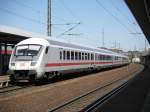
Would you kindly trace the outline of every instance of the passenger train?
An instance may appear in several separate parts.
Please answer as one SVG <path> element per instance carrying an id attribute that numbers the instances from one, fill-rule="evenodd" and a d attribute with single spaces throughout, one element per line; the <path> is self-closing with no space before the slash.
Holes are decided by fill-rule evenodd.
<path id="1" fill-rule="evenodd" d="M 68 73 L 83 71 L 90 70 L 94 70 L 109 67 L 124 65 L 129 63 L 129 59 L 127 56 L 110 51 L 97 48 L 87 47 L 82 45 L 74 44 L 56 40 L 54 39 L 34 38 L 29 38 L 18 43 L 14 48 L 13 52 L 12 52 L 9 64 L 9 68 L 11 72 L 11 75 L 15 81 L 28 81 L 39 80 L 43 78 L 45 78 L 49 79 L 57 75 Z"/>

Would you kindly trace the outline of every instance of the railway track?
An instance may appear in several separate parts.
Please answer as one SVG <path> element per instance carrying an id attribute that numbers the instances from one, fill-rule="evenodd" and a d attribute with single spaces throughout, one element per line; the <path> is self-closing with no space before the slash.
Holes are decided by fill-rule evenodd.
<path id="1" fill-rule="evenodd" d="M 79 111 L 90 112 L 94 112 L 94 111 L 98 105 L 102 105 L 102 104 L 113 96 L 117 94 L 122 90 L 124 89 L 122 88 L 125 88 L 132 79 L 132 77 L 129 81 L 125 80 L 125 79 L 131 75 L 130 73 L 128 76 L 123 76 L 125 77 L 120 78 L 108 83 L 103 86 L 99 87 L 84 94 L 80 96 L 74 98 L 66 102 L 55 107 L 48 110 L 48 112 L 63 112 L 70 111 L 68 112 L 75 111 Z M 87 106 L 83 105 L 78 107 L 77 105 L 76 107 L 76 104 L 80 104 L 81 102 L 84 103 L 86 101 L 90 101 L 88 100 L 89 96 L 90 98 L 98 94 L 103 90 L 101 89 L 104 89 L 120 81 L 123 81 L 123 83 L 118 87 L 109 92 L 101 97 L 99 97 L 95 100 L 91 104 Z M 137 74 L 141 72 L 143 69 L 142 69 L 139 71 L 132 74 L 136 74 Z"/>
<path id="2" fill-rule="evenodd" d="M 22 86 L 13 85 L 9 84 L 8 86 L 4 86 L 0 88 L 0 95 L 5 94 L 3 93 L 8 93 L 14 91 L 15 91 L 26 88 L 31 86 L 32 85 Z M 84 73 L 81 75 L 75 75 L 71 77 L 68 75 L 66 75 L 65 79 L 64 77 L 60 77 L 63 79 L 60 80 L 65 80 L 71 79 L 83 76 L 86 74 L 86 75 L 89 74 L 90 76 L 91 72 L 92 71 L 85 73 Z M 39 82 L 39 85 L 48 84 L 51 82 L 45 82 L 43 83 Z M 54 82 L 61 81 L 59 80 L 61 79 L 53 79 L 52 83 Z M 112 69 L 111 67 L 110 69 Z M 104 70 L 105 72 L 105 69 Z M 108 69 L 107 68 L 107 70 L 108 70 Z M 38 84 L 37 83 L 37 85 L 38 85 Z"/>
<path id="3" fill-rule="evenodd" d="M 82 110 L 80 111 L 89 112 L 95 112 L 106 102 L 114 96 L 120 93 L 128 84 L 128 82 L 126 82 L 114 90 L 112 91 L 100 98 L 90 105 L 89 105 L 85 108 Z"/>
<path id="4" fill-rule="evenodd" d="M 110 99 L 122 92 L 126 86 L 127 86 L 135 80 L 138 79 L 136 78 L 140 76 L 135 76 L 137 77 L 132 78 L 128 81 L 124 83 L 120 86 L 115 89 L 102 97 L 96 100 L 96 101 L 89 105 L 85 108 L 80 111 L 87 112 L 97 112 L 102 108 L 100 107 L 104 107 L 102 106 L 106 104 L 104 103 L 108 103 L 109 100 L 112 100 Z M 133 74 L 139 74 L 141 71 L 142 73 L 142 71 L 144 68 L 143 69 Z"/>
<path id="5" fill-rule="evenodd" d="M 20 86 L 14 85 L 8 84 L 10 85 L 0 87 L 0 95 L 5 93 L 9 93 L 10 92 L 15 91 L 29 87 L 29 85 L 27 86 Z M 62 79 L 61 78 L 62 81 L 65 80 L 71 79 L 83 76 L 92 74 L 94 72 L 89 71 L 88 72 L 84 72 L 80 75 L 72 75 L 74 76 L 67 75 L 63 77 L 61 77 Z M 51 82 L 47 82 L 47 81 L 43 83 L 41 82 L 39 82 L 39 86 L 40 85 L 46 84 L 53 83 L 61 80 L 59 79 L 53 79 L 53 81 Z M 107 69 L 109 68 L 105 69 L 107 68 L 103 69 L 103 71 L 109 70 L 113 69 L 111 68 Z M 36 85 L 38 85 L 37 83 Z"/>
<path id="6" fill-rule="evenodd" d="M 19 90 L 27 88 L 33 86 L 31 85 L 23 86 L 9 85 L 9 86 L 1 88 L 0 89 L 0 95 L 1 95 L 13 92 Z"/>

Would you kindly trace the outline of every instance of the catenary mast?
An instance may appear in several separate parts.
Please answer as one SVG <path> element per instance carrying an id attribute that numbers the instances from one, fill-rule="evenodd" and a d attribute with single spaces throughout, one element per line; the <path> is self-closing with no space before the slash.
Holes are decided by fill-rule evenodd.
<path id="1" fill-rule="evenodd" d="M 51 30 L 52 25 L 51 22 L 51 0 L 48 0 L 48 4 L 47 17 L 47 36 L 51 36 L 52 35 Z"/>

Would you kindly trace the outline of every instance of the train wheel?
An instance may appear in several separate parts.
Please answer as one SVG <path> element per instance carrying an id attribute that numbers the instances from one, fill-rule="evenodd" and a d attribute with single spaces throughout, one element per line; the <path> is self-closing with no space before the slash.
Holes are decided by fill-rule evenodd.
<path id="1" fill-rule="evenodd" d="M 10 83 L 14 84 L 16 82 L 15 77 L 14 75 L 10 75 Z"/>
<path id="2" fill-rule="evenodd" d="M 36 75 L 31 75 L 29 79 L 29 82 L 38 82 L 38 78 L 37 80 Z"/>
<path id="3" fill-rule="evenodd" d="M 53 78 L 57 75 L 56 72 L 52 72 L 54 73 L 49 73 L 47 74 L 47 78 L 48 80 Z"/>
<path id="4" fill-rule="evenodd" d="M 61 78 L 62 77 L 62 73 L 58 72 L 56 72 L 56 78 Z"/>

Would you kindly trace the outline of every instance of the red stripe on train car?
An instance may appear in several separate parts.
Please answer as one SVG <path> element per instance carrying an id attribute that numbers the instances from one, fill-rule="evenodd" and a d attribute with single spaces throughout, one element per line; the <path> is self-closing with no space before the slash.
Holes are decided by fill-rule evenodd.
<path id="1" fill-rule="evenodd" d="M 45 67 L 50 67 L 63 66 L 70 66 L 77 65 L 81 65 L 94 64 L 112 64 L 114 62 L 81 62 L 77 63 L 49 63 L 45 64 Z"/>

